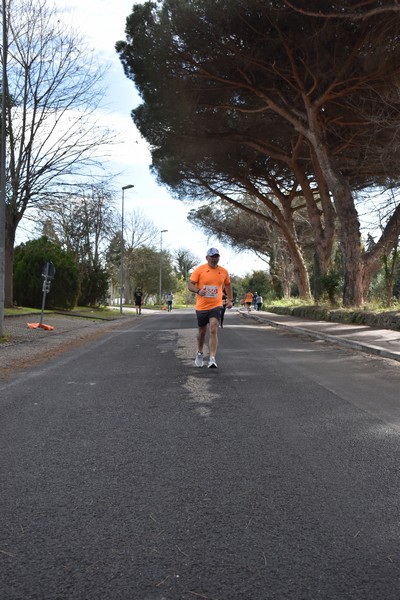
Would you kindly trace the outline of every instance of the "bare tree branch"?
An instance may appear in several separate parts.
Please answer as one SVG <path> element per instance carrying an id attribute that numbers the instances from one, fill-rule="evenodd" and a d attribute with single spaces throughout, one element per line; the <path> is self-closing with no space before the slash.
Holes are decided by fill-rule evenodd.
<path id="1" fill-rule="evenodd" d="M 304 15 L 312 17 L 325 18 L 345 19 L 360 20 L 372 17 L 377 15 L 391 12 L 396 13 L 400 13 L 400 7 L 397 1 L 386 6 L 382 6 L 371 8 L 367 7 L 376 4 L 376 0 L 368 0 L 354 4 L 351 8 L 344 7 L 337 11 L 324 12 L 323 10 L 315 11 L 310 10 L 307 8 L 302 8 L 289 0 L 283 0 L 284 4 L 290 8 Z M 360 12 L 361 9 L 364 12 Z"/>
<path id="2" fill-rule="evenodd" d="M 54 190 L 71 178 L 82 178 L 95 168 L 99 168 L 101 160 L 105 158 L 105 147 L 115 141 L 115 136 L 100 119 L 98 113 L 104 94 L 101 85 L 105 70 L 97 65 L 93 53 L 85 45 L 78 35 L 66 28 L 59 18 L 56 9 L 49 4 L 48 0 L 8 0 L 9 4 L 7 119 L 8 136 L 5 277 L 6 282 L 5 299 L 6 306 L 12 304 L 12 256 L 16 230 L 27 209 L 38 203 L 45 193 Z"/>

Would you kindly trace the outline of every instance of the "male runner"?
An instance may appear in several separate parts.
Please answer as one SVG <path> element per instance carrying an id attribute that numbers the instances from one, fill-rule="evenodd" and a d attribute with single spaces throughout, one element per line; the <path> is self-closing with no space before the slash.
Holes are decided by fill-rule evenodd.
<path id="1" fill-rule="evenodd" d="M 135 292 L 135 301 L 136 311 L 136 315 L 141 315 L 141 310 L 142 304 L 143 294 L 140 287 L 138 287 Z"/>
<path id="2" fill-rule="evenodd" d="M 200 266 L 195 269 L 190 277 L 188 289 L 197 294 L 196 305 L 196 312 L 198 327 L 197 341 L 198 347 L 195 362 L 196 367 L 203 367 L 203 349 L 208 328 L 209 330 L 209 357 L 208 368 L 217 368 L 216 357 L 218 342 L 218 329 L 223 303 L 222 297 L 224 288 L 228 297 L 227 308 L 232 308 L 233 303 L 232 294 L 232 290 L 229 273 L 225 268 L 219 266 L 220 253 L 216 248 L 211 248 L 207 250 L 206 259 L 207 263 Z"/>

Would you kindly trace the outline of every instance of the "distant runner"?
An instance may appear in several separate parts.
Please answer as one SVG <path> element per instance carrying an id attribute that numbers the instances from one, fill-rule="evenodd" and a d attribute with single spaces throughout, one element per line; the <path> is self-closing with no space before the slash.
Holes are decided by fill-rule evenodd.
<path id="1" fill-rule="evenodd" d="M 141 310 L 143 294 L 141 290 L 141 288 L 137 288 L 136 292 L 135 293 L 135 299 L 136 313 L 137 315 L 141 315 Z"/>

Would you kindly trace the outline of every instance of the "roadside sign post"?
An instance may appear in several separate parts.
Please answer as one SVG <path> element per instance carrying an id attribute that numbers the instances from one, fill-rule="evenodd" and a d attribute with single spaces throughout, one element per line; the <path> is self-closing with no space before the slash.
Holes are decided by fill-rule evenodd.
<path id="1" fill-rule="evenodd" d="M 53 262 L 47 262 L 44 266 L 42 271 L 43 283 L 42 289 L 43 295 L 42 300 L 42 304 L 40 320 L 40 325 L 42 325 L 45 306 L 46 296 L 50 290 L 51 282 L 54 278 L 55 274 L 55 268 Z"/>

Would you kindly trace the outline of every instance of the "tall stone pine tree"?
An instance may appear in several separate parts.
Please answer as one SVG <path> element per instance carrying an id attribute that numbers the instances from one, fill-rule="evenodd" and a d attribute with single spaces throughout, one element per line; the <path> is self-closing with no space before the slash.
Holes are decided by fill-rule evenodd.
<path id="1" fill-rule="evenodd" d="M 217 119 L 224 123 L 224 133 L 237 148 L 253 145 L 257 131 L 265 151 L 275 146 L 273 135 L 281 124 L 286 136 L 285 149 L 302 137 L 298 159 L 307 178 L 325 185 L 333 202 L 339 225 L 339 233 L 345 276 L 343 299 L 346 306 L 363 304 L 371 279 L 378 268 L 382 256 L 393 248 L 400 231 L 400 205 L 394 208 L 376 245 L 367 252 L 363 247 L 354 196 L 358 190 L 397 181 L 400 167 L 398 159 L 400 98 L 397 85 L 400 69 L 397 21 L 392 14 L 383 12 L 363 19 L 317 18 L 291 9 L 284 0 L 201 0 L 166 0 L 162 3 L 149 2 L 134 6 L 126 26 L 127 40 L 116 45 L 127 76 L 133 79 L 143 99 L 143 104 L 133 111 L 133 119 L 153 148 L 153 167 L 162 181 L 168 172 L 168 185 L 179 185 L 192 183 L 194 171 L 202 182 L 202 161 L 209 166 L 213 158 L 213 146 L 218 147 L 215 126 Z M 193 150 L 190 174 L 180 167 L 182 156 L 193 149 L 202 137 L 211 141 L 202 157 Z"/>

